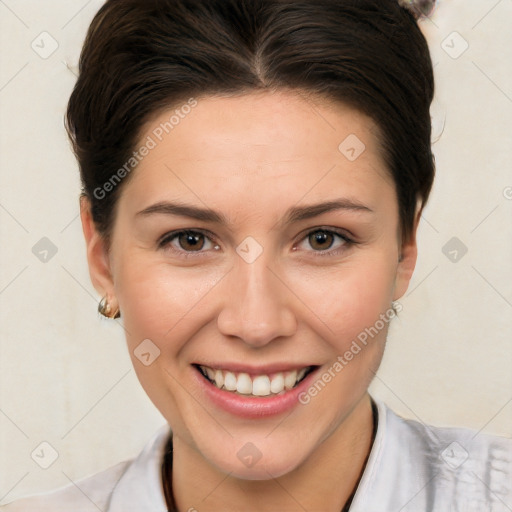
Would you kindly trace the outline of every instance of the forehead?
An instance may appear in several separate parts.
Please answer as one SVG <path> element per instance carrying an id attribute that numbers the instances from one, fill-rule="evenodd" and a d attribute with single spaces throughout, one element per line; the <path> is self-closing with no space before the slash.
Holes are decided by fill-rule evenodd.
<path id="1" fill-rule="evenodd" d="M 161 112 L 145 125 L 138 146 L 148 145 L 152 148 L 140 161 L 126 188 L 133 204 L 143 207 L 147 201 L 165 200 L 180 194 L 198 198 L 208 197 L 210 202 L 234 202 L 237 197 L 242 204 L 259 202 L 264 207 L 280 205 L 275 202 L 280 196 L 282 201 L 297 201 L 307 194 L 309 200 L 325 199 L 325 195 L 363 196 L 369 201 L 378 201 L 382 189 L 388 187 L 390 194 L 394 192 L 393 182 L 382 160 L 377 128 L 370 118 L 347 106 L 292 92 L 266 92 L 227 97 L 208 97 L 175 106 L 171 109 Z"/>

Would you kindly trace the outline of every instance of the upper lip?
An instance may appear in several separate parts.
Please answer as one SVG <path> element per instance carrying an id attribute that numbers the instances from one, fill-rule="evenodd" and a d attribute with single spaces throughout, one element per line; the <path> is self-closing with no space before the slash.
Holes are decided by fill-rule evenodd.
<path id="1" fill-rule="evenodd" d="M 232 362 L 200 362 L 193 365 L 208 367 L 214 369 L 229 371 L 235 373 L 245 373 L 254 375 L 267 374 L 265 375 L 276 373 L 297 370 L 314 366 L 319 366 L 317 365 L 302 363 L 275 363 L 264 365 L 260 365 L 256 366 Z"/>

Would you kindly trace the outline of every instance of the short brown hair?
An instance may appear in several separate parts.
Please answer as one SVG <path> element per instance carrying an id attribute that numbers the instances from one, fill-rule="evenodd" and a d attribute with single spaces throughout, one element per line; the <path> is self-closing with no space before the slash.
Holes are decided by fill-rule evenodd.
<path id="1" fill-rule="evenodd" d="M 396 185 L 402 237 L 405 241 L 412 233 L 417 202 L 424 206 L 432 187 L 435 165 L 431 149 L 431 129 L 430 106 L 434 91 L 433 68 L 427 44 L 417 24 L 418 9 L 404 7 L 401 0 L 107 0 L 91 22 L 81 54 L 78 80 L 70 97 L 66 117 L 66 125 L 80 168 L 83 191 L 91 201 L 93 218 L 100 233 L 109 240 L 116 201 L 126 179 L 98 198 L 98 191 L 131 156 L 145 122 L 159 112 L 191 97 L 285 88 L 310 92 L 350 105 L 372 118 L 379 128 L 385 163 Z M 425 12 L 423 0 L 420 9 Z"/>

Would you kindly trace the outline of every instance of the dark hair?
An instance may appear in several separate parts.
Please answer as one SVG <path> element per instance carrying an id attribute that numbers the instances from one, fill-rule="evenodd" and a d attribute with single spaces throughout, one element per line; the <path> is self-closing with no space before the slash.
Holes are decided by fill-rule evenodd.
<path id="1" fill-rule="evenodd" d="M 99 231 L 108 242 L 119 192 L 128 177 L 126 162 L 130 160 L 145 123 L 160 112 L 192 97 L 220 94 L 233 94 L 268 89 L 292 89 L 316 94 L 354 107 L 374 120 L 379 130 L 384 160 L 396 186 L 402 236 L 405 241 L 411 236 L 418 199 L 423 208 L 431 190 L 435 169 L 431 146 L 430 106 L 434 91 L 433 69 L 427 43 L 417 24 L 417 18 L 426 11 L 424 0 L 405 8 L 403 0 L 107 0 L 91 22 L 81 54 L 78 80 L 70 97 L 66 117 L 66 127 L 79 163 L 84 194 L 91 200 L 93 218 Z M 111 182 L 116 175 L 122 183 Z"/>

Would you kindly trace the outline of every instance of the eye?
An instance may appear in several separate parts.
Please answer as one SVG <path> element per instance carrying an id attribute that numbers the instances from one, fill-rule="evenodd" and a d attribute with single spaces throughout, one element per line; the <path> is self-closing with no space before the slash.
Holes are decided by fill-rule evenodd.
<path id="1" fill-rule="evenodd" d="M 300 242 L 297 247 L 304 251 L 309 249 L 303 245 L 306 244 L 322 257 L 325 254 L 336 254 L 342 250 L 355 243 L 355 242 L 342 233 L 327 229 L 320 228 L 309 232 Z"/>
<path id="2" fill-rule="evenodd" d="M 173 251 L 181 253 L 199 253 L 214 249 L 218 251 L 219 247 L 206 234 L 200 231 L 190 230 L 183 230 L 166 234 L 159 240 L 158 245 L 159 248 L 169 248 Z"/>

